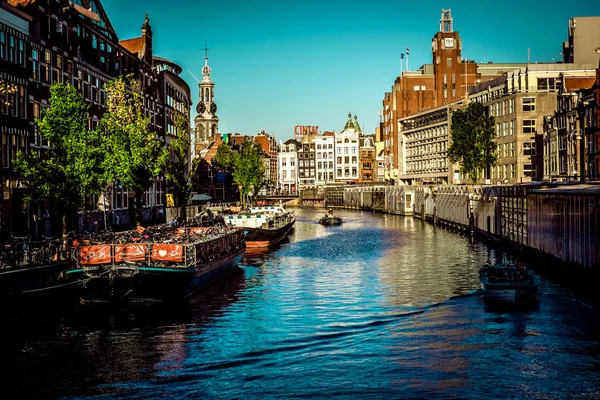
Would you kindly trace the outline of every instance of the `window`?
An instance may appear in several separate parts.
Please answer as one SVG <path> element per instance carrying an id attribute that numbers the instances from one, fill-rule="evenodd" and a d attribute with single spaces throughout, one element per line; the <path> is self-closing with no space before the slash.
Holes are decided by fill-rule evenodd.
<path id="1" fill-rule="evenodd" d="M 523 153 L 524 155 L 535 156 L 536 154 L 535 142 L 524 142 L 523 145 Z"/>
<path id="2" fill-rule="evenodd" d="M 0 32 L 0 59 L 6 59 L 6 35 L 4 31 Z"/>
<path id="3" fill-rule="evenodd" d="M 523 120 L 523 133 L 526 134 L 534 134 L 536 133 L 535 120 Z"/>
<path id="4" fill-rule="evenodd" d="M 523 111 L 535 111 L 535 97 L 523 97 Z"/>
<path id="5" fill-rule="evenodd" d="M 446 60 L 447 64 L 447 67 L 452 67 L 452 58 L 448 57 Z"/>
<path id="6" fill-rule="evenodd" d="M 13 63 L 14 63 L 15 59 L 15 38 L 12 36 L 10 36 L 9 39 L 8 59 L 8 60 Z"/>
<path id="7" fill-rule="evenodd" d="M 23 40 L 21 39 L 19 39 L 18 46 L 18 64 L 24 66 L 25 66 L 25 45 Z"/>
<path id="8" fill-rule="evenodd" d="M 447 89 L 444 89 L 444 99 L 448 98 L 447 97 Z"/>
<path id="9" fill-rule="evenodd" d="M 39 80 L 39 54 L 38 50 L 32 49 L 32 77 L 35 81 Z"/>
<path id="10" fill-rule="evenodd" d="M 536 167 L 538 167 L 534 164 L 524 164 L 524 176 L 534 178 L 536 177 Z"/>
<path id="11" fill-rule="evenodd" d="M 515 104 L 515 99 L 510 99 L 509 102 L 509 113 L 513 113 L 514 112 Z"/>

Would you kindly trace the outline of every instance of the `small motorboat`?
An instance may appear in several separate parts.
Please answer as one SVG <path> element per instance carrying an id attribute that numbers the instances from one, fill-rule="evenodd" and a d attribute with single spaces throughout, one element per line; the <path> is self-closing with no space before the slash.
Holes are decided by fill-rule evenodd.
<path id="1" fill-rule="evenodd" d="M 333 214 L 333 210 L 330 209 L 327 214 L 324 215 L 319 221 L 320 224 L 328 226 L 332 226 L 341 225 L 343 221 L 341 217 L 338 216 Z"/>
<path id="2" fill-rule="evenodd" d="M 490 300 L 497 301 L 514 303 L 533 299 L 538 289 L 538 282 L 535 276 L 531 274 L 526 266 L 518 262 L 514 264 L 487 264 L 482 267 L 479 272 L 481 282 L 485 298 Z"/>

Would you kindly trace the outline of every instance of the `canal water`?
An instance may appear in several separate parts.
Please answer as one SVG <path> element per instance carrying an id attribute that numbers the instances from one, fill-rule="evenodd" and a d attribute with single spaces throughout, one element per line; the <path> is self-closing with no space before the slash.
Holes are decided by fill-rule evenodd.
<path id="1" fill-rule="evenodd" d="M 78 308 L 43 309 L 3 318 L 1 351 L 5 372 L 1 374 L 3 398 L 124 399 L 300 399 L 315 398 L 348 399 L 483 399 L 583 399 L 600 398 L 600 334 L 597 308 L 543 273 L 541 266 L 529 265 L 542 282 L 535 302 L 522 307 L 489 306 L 482 298 L 477 270 L 491 257 L 500 257 L 500 251 L 465 236 L 441 229 L 415 218 L 362 212 L 339 211 L 345 222 L 337 228 L 318 225 L 322 210 L 298 210 L 294 234 L 273 252 L 246 254 L 238 269 L 177 307 L 142 307 L 117 310 Z"/>

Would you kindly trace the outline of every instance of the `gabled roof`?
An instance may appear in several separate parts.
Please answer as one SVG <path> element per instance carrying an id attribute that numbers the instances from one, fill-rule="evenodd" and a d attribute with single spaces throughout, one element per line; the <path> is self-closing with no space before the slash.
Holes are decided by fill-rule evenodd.
<path id="1" fill-rule="evenodd" d="M 144 44 L 143 37 L 137 37 L 139 38 L 135 38 L 119 41 L 120 46 L 121 45 L 130 52 L 134 54 L 139 54 L 142 50 L 143 52 Z"/>
<path id="2" fill-rule="evenodd" d="M 70 1 L 64 0 L 60 0 L 65 6 L 68 4 L 72 6 L 79 14 L 94 21 L 95 25 L 106 32 L 103 32 L 117 41 L 118 37 L 102 5 L 100 0 L 76 0 Z M 37 2 L 34 0 L 8 0 L 8 4 L 15 7 L 27 7 Z"/>
<path id="3" fill-rule="evenodd" d="M 21 6 L 21 7 L 25 7 L 35 2 L 35 0 L 8 0 L 8 4 L 9 4 L 14 7 Z"/>
<path id="4" fill-rule="evenodd" d="M 77 4 L 69 3 L 72 4 L 76 11 L 77 11 L 82 15 L 98 22 L 100 22 L 100 17 L 95 13 L 90 10 L 92 9 L 86 9 L 83 7 Z"/>

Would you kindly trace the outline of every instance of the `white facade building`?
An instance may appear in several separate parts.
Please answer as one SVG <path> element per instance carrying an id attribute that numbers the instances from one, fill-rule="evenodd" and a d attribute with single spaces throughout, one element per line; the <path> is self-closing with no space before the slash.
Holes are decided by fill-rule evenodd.
<path id="1" fill-rule="evenodd" d="M 335 180 L 339 182 L 349 182 L 358 181 L 359 177 L 359 136 L 362 132 L 355 114 L 354 120 L 349 112 L 347 122 L 343 130 L 340 134 L 335 134 Z"/>
<path id="2" fill-rule="evenodd" d="M 315 185 L 324 185 L 334 182 L 334 165 L 335 161 L 334 152 L 335 139 L 333 135 L 334 131 L 331 135 L 326 134 L 314 137 L 313 142 L 315 147 L 316 159 L 316 168 Z"/>
<path id="3" fill-rule="evenodd" d="M 299 144 L 296 140 L 290 139 L 284 143 L 280 140 L 277 159 L 278 165 L 277 172 L 278 170 L 278 180 L 277 189 L 280 194 L 291 194 L 298 195 L 298 169 L 297 152 Z"/>

